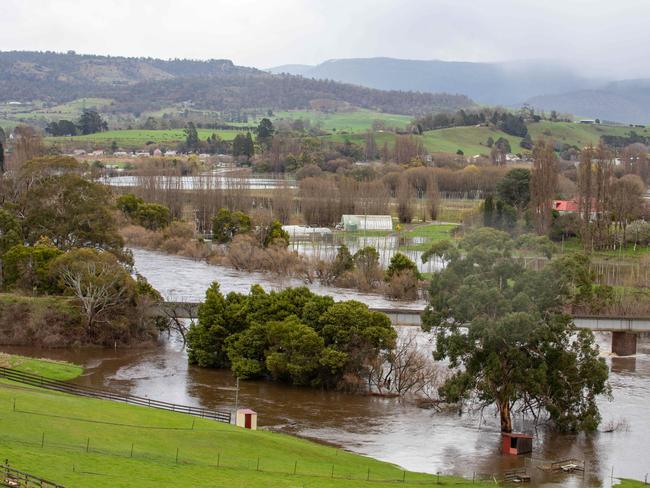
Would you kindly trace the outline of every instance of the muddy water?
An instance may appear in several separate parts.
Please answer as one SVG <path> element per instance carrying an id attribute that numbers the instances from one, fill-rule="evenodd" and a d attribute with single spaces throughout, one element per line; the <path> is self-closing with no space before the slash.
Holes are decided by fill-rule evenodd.
<path id="1" fill-rule="evenodd" d="M 648 404 L 650 397 L 650 341 L 644 339 L 639 345 L 639 354 L 633 358 L 608 358 L 614 401 L 600 401 L 604 424 L 621 421 L 628 426 L 613 433 L 600 432 L 589 435 L 568 436 L 551 433 L 541 428 L 535 431 L 534 456 L 503 456 L 499 454 L 498 421 L 493 410 L 460 415 L 456 412 L 441 413 L 431 410 L 424 410 L 396 400 L 285 386 L 262 381 L 241 382 L 240 404 L 259 411 L 260 426 L 334 443 L 347 449 L 419 471 L 452 473 L 471 477 L 475 474 L 493 474 L 497 477 L 506 470 L 525 466 L 534 477 L 533 486 L 609 486 L 612 467 L 616 476 L 642 479 L 650 469 L 650 419 Z M 109 387 L 124 392 L 214 408 L 234 408 L 234 379 L 229 372 L 188 367 L 185 354 L 179 342 L 168 340 L 161 348 L 148 350 L 37 350 L 26 348 L 5 349 L 12 352 L 70 360 L 86 365 L 86 374 L 76 381 L 86 385 Z M 139 251 L 135 253 L 137 269 L 165 294 L 185 294 L 200 297 L 210 280 L 219 279 L 228 288 L 246 290 L 254 277 L 233 275 L 231 270 L 195 267 L 193 261 Z M 587 460 L 587 475 L 548 475 L 535 467 L 544 461 L 566 458 L 573 457 Z M 602 334 L 597 337 L 603 351 L 609 350 L 610 334 Z M 515 428 L 529 430 L 533 427 L 515 418 Z M 421 332 L 418 340 L 426 347 L 430 338 Z M 343 294 L 347 290 L 333 290 Z"/>
<path id="2" fill-rule="evenodd" d="M 214 280 L 219 282 L 223 293 L 233 292 L 248 293 L 252 285 L 261 284 L 265 290 L 274 290 L 290 287 L 307 285 L 314 293 L 330 295 L 336 300 L 356 300 L 361 301 L 375 308 L 409 308 L 422 309 L 426 304 L 422 301 L 393 301 L 376 294 L 366 294 L 348 289 L 326 286 L 315 283 L 308 284 L 296 279 L 285 279 L 262 273 L 249 273 L 222 266 L 213 266 L 201 261 L 134 248 L 135 269 L 141 274 L 166 298 L 174 301 L 201 301 L 205 295 L 205 291 Z"/>
<path id="3" fill-rule="evenodd" d="M 297 188 L 296 181 L 291 179 L 268 177 L 233 177 L 217 174 L 205 174 L 196 176 L 159 176 L 155 177 L 156 183 L 162 188 L 169 188 L 186 190 L 217 189 L 239 188 L 244 187 L 253 190 L 283 188 Z M 102 182 L 110 186 L 123 187 L 132 187 L 140 185 L 140 180 L 138 176 L 132 176 L 125 175 L 121 176 L 103 177 Z"/>

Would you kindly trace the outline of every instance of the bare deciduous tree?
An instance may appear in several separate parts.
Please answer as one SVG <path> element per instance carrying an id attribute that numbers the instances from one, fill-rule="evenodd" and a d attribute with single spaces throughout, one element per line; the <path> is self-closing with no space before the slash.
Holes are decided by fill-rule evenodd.
<path id="1" fill-rule="evenodd" d="M 544 140 L 539 140 L 535 145 L 533 152 L 534 159 L 530 183 L 531 204 L 535 226 L 537 233 L 541 235 L 547 234 L 550 228 L 552 221 L 552 205 L 558 182 L 558 175 L 557 160 L 553 144 Z"/>
<path id="2" fill-rule="evenodd" d="M 66 288 L 80 301 L 82 311 L 86 317 L 86 327 L 91 332 L 96 322 L 104 319 L 109 312 L 123 305 L 133 291 L 129 284 L 129 276 L 110 253 L 102 253 L 89 249 L 80 249 L 66 254 L 53 264 L 53 268 Z"/>

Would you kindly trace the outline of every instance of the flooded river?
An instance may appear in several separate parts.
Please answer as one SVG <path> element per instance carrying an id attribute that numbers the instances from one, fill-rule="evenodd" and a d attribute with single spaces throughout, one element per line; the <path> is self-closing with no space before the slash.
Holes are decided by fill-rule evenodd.
<path id="1" fill-rule="evenodd" d="M 260 426 L 336 444 L 346 449 L 397 464 L 411 470 L 468 476 L 493 474 L 497 477 L 506 470 L 525 466 L 533 477 L 533 486 L 609 486 L 612 469 L 615 477 L 643 478 L 650 470 L 650 341 L 644 339 L 639 342 L 639 355 L 631 358 L 609 358 L 613 401 L 601 400 L 600 405 L 604 424 L 621 423 L 624 427 L 612 433 L 599 432 L 589 435 L 561 435 L 540 429 L 535 434 L 533 456 L 502 456 L 499 452 L 498 420 L 493 410 L 459 416 L 457 412 L 442 413 L 421 409 L 397 400 L 286 386 L 262 381 L 242 382 L 238 404 L 258 410 Z M 107 387 L 124 392 L 181 403 L 222 409 L 235 408 L 234 379 L 229 371 L 208 370 L 188 366 L 185 353 L 180 344 L 172 338 L 160 348 L 148 350 L 36 350 L 28 348 L 3 348 L 11 352 L 69 360 L 85 365 L 87 373 L 76 381 L 86 385 Z M 211 280 L 219 280 L 223 291 L 247 291 L 251 283 L 259 282 L 267 288 L 296 285 L 292 282 L 277 282 L 260 275 L 242 273 L 181 258 L 144 251 L 135 251 L 136 268 L 166 296 L 184 296 L 200 299 Z M 545 460 L 568 458 L 586 459 L 587 475 L 549 475 L 534 467 Z M 377 307 L 394 305 L 383 298 L 339 289 L 313 286 L 315 292 L 333 294 L 336 299 L 356 298 Z M 610 349 L 609 333 L 596 336 L 603 351 Z M 532 427 L 515 418 L 515 428 L 528 430 Z M 430 337 L 420 332 L 424 346 Z"/>

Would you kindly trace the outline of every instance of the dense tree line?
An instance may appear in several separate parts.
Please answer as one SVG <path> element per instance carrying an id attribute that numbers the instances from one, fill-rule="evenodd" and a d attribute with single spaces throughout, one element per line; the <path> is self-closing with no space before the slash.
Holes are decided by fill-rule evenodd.
<path id="1" fill-rule="evenodd" d="M 108 124 L 96 110 L 84 108 L 81 115 L 76 123 L 66 120 L 60 120 L 57 122 L 51 122 L 45 127 L 46 132 L 53 136 L 74 136 L 78 134 L 85 135 L 91 134 L 108 130 Z"/>
<path id="2" fill-rule="evenodd" d="M 72 158 L 51 156 L 31 159 L 12 166 L 0 181 L 0 289 L 18 294 L 70 296 L 77 310 L 76 319 L 68 323 L 58 320 L 56 307 L 51 309 L 52 325 L 48 321 L 32 323 L 30 337 L 25 335 L 29 328 L 19 331 L 11 320 L 17 314 L 29 321 L 29 310 L 20 306 L 7 308 L 0 313 L 0 320 L 11 331 L 7 336 L 9 341 L 62 345 L 77 343 L 109 344 L 154 341 L 161 323 L 149 312 L 151 305 L 162 298 L 141 278 L 134 279 L 130 272 L 131 259 L 119 233 L 110 189 L 104 185 L 87 180 L 84 175 L 88 168 Z"/>
<path id="3" fill-rule="evenodd" d="M 415 119 L 414 125 L 420 132 L 431 130 L 451 127 L 472 126 L 483 124 L 491 124 L 508 134 L 519 137 L 525 137 L 528 133 L 526 122 L 523 115 L 519 115 L 502 109 L 496 109 L 486 108 L 478 110 L 470 110 L 462 109 L 454 113 L 445 112 L 434 114 L 428 114 L 422 117 Z"/>

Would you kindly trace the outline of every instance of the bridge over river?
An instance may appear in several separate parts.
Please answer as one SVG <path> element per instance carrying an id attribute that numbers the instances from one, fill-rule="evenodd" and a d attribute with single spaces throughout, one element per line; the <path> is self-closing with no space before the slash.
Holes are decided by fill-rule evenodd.
<path id="1" fill-rule="evenodd" d="M 638 333 L 650 333 L 650 318 L 640 317 L 608 317 L 586 316 L 574 316 L 574 323 L 579 328 L 590 329 L 594 331 L 612 332 L 612 353 L 622 356 L 628 356 L 636 354 L 637 338 Z M 393 308 L 370 308 L 372 310 L 386 314 L 394 326 L 407 326 L 420 327 L 423 309 Z M 166 301 L 162 305 L 162 312 L 167 316 L 179 319 L 192 319 L 197 318 L 199 302 Z"/>

